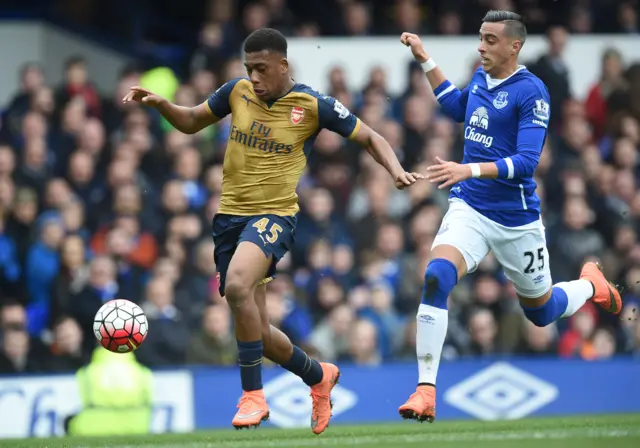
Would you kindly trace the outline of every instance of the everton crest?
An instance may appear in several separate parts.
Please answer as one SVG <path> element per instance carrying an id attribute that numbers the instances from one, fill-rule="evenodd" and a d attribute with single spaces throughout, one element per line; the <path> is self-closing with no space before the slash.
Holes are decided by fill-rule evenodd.
<path id="1" fill-rule="evenodd" d="M 494 99 L 493 104 L 496 109 L 501 109 L 507 106 L 508 102 L 507 100 L 508 92 L 504 91 L 500 91 Z"/>
<path id="2" fill-rule="evenodd" d="M 303 119 L 304 117 L 304 109 L 301 107 L 293 107 L 291 111 L 291 122 L 295 125 L 299 124 Z"/>

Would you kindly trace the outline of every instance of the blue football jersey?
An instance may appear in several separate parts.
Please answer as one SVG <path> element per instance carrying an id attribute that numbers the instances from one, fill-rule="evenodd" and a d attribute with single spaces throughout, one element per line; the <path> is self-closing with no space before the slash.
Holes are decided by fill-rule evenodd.
<path id="1" fill-rule="evenodd" d="M 533 171 L 538 161 L 546 135 L 550 112 L 548 91 L 543 82 L 521 65 L 514 74 L 504 80 L 494 80 L 480 68 L 474 74 L 468 86 L 461 92 L 448 82 L 434 91 L 446 114 L 459 121 L 464 121 L 464 157 L 462 163 L 496 162 L 508 158 L 509 178 L 489 179 L 471 178 L 457 184 L 451 190 L 450 196 L 461 199 L 486 217 L 506 226 L 513 227 L 524 225 L 540 218 L 540 200 L 536 193 L 536 184 L 533 178 Z M 525 177 L 513 176 L 514 168 L 511 158 L 524 148 L 528 150 L 527 159 L 532 165 L 531 174 Z M 447 104 L 447 96 L 456 97 L 455 104 Z M 538 128 L 540 132 L 526 132 L 531 128 Z M 528 139 L 535 141 L 522 141 Z"/>

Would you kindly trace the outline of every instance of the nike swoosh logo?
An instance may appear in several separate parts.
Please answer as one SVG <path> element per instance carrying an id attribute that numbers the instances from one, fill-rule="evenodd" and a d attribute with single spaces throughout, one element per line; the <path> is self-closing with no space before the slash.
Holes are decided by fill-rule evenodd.
<path id="1" fill-rule="evenodd" d="M 609 290 L 611 304 L 608 310 L 610 312 L 614 314 L 616 313 L 618 309 L 616 300 L 615 299 L 615 295 L 613 291 L 611 286 L 608 286 L 608 292 Z"/>
<path id="2" fill-rule="evenodd" d="M 263 410 L 259 410 L 246 414 L 240 414 L 236 416 L 236 418 L 241 419 L 246 419 L 260 414 L 264 412 Z"/>

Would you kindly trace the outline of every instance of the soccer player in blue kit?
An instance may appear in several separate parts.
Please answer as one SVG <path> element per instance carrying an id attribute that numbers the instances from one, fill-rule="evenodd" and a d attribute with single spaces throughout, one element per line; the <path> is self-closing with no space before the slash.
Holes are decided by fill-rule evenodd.
<path id="1" fill-rule="evenodd" d="M 550 115 L 549 94 L 543 82 L 516 61 L 526 38 L 526 28 L 518 14 L 505 11 L 489 11 L 479 31 L 481 66 L 474 74 L 468 86 L 461 91 L 449 81 L 429 56 L 417 34 L 403 33 L 400 41 L 410 48 L 415 59 L 422 64 L 427 78 L 444 113 L 464 125 L 464 157 L 461 164 L 437 158 L 428 169 L 428 179 L 443 188 L 451 187 L 449 207 L 434 242 L 424 280 L 423 296 L 417 314 L 417 353 L 419 376 L 417 389 L 398 411 L 403 418 L 432 422 L 435 418 L 435 397 L 436 379 L 448 323 L 447 298 L 459 279 L 475 270 L 491 249 L 514 287 L 525 315 L 535 326 L 546 326 L 559 319 L 573 315 L 588 299 L 616 315 L 622 308 L 620 293 L 607 281 L 596 263 L 589 262 L 584 265 L 579 280 L 552 284 L 544 228 L 540 214 L 540 202 L 533 177 L 546 137 Z"/>

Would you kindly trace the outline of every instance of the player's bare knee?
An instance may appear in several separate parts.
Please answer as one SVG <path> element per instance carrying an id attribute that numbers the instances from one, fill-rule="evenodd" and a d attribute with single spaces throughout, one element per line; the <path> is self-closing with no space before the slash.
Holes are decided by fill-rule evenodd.
<path id="1" fill-rule="evenodd" d="M 225 297 L 232 311 L 241 308 L 244 304 L 253 299 L 252 295 L 254 287 L 251 282 L 246 280 L 240 275 L 228 275 L 226 280 L 225 291 Z"/>

